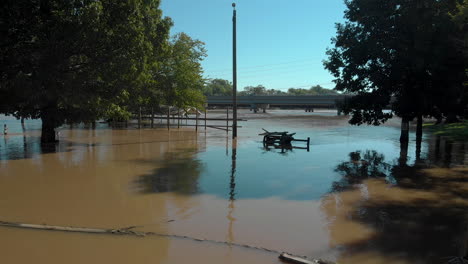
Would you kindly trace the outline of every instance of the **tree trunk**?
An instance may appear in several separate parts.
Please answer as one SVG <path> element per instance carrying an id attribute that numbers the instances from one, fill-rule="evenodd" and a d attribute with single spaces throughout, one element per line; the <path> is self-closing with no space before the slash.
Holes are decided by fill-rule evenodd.
<path id="1" fill-rule="evenodd" d="M 422 128 L 423 122 L 423 118 L 421 114 L 418 114 L 417 119 L 416 137 L 416 139 L 417 143 L 418 141 L 421 142 L 423 133 Z"/>
<path id="2" fill-rule="evenodd" d="M 401 128 L 401 132 L 400 141 L 401 143 L 406 142 L 406 144 L 409 140 L 409 119 L 405 117 L 402 118 Z"/>
<path id="3" fill-rule="evenodd" d="M 457 114 L 451 113 L 449 113 L 446 118 L 445 122 L 446 124 L 455 123 L 459 122 L 459 120 L 456 115 Z"/>
<path id="4" fill-rule="evenodd" d="M 420 160 L 421 148 L 423 131 L 422 130 L 423 118 L 421 114 L 418 114 L 417 119 L 416 138 L 416 161 L 418 161 Z"/>
<path id="5" fill-rule="evenodd" d="M 416 144 L 416 154 L 415 152 L 416 158 L 416 162 L 419 162 L 421 159 L 421 142 L 420 140 L 418 141 L 417 139 Z"/>
<path id="6" fill-rule="evenodd" d="M 407 166 L 408 154 L 408 141 L 403 141 L 401 142 L 400 143 L 400 156 L 398 161 L 399 163 L 399 168 Z"/>
<path id="7" fill-rule="evenodd" d="M 452 144 L 454 144 L 450 141 L 446 140 L 445 142 L 444 157 L 444 166 L 448 168 L 449 168 L 452 162 Z"/>
<path id="8" fill-rule="evenodd" d="M 436 136 L 436 141 L 434 149 L 434 161 L 432 162 L 437 163 L 440 159 L 440 150 L 441 140 L 441 136 L 439 135 Z"/>
<path id="9" fill-rule="evenodd" d="M 53 117 L 49 116 L 52 114 L 48 113 L 44 113 L 41 118 L 42 122 L 42 126 L 41 143 L 54 143 L 58 141 L 55 134 L 56 123 Z"/>

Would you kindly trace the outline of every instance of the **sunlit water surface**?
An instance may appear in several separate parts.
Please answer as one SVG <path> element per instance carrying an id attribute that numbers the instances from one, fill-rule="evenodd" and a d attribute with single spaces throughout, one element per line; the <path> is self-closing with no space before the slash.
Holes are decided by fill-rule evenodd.
<path id="1" fill-rule="evenodd" d="M 137 226 L 141 230 L 243 244 L 346 263 L 445 263 L 455 256 L 466 254 L 468 231 L 468 177 L 468 143 L 456 142 L 426 134 L 419 152 L 411 141 L 407 150 L 400 149 L 398 120 L 391 120 L 388 125 L 377 127 L 347 125 L 347 117 L 338 117 L 329 111 L 310 113 L 291 110 L 273 110 L 265 114 L 254 114 L 245 110 L 239 117 L 249 120 L 239 123 L 239 139 L 233 142 L 230 133 L 212 128 L 205 129 L 202 120 L 197 133 L 193 127 L 178 127 L 174 120 L 169 131 L 157 120 L 157 129 L 112 128 L 100 123 L 95 129 L 84 125 L 60 128 L 60 143 L 49 146 L 39 145 L 40 121 L 26 120 L 24 125 L 12 118 L 0 117 L 1 124 L 7 123 L 10 134 L 0 137 L 0 220 L 54 225 L 111 228 Z M 0 263 L 276 263 L 276 254 L 221 244 L 160 237 L 145 238 L 115 237 L 0 228 Z M 304 142 L 295 142 L 293 149 L 263 147 L 261 130 L 297 132 L 295 138 L 304 139 L 311 137 L 308 151 Z M 226 114 L 222 111 L 211 111 L 209 117 L 221 117 Z M 209 121 L 209 125 L 226 125 L 221 121 Z M 181 125 L 194 125 L 194 121 L 182 121 Z"/>

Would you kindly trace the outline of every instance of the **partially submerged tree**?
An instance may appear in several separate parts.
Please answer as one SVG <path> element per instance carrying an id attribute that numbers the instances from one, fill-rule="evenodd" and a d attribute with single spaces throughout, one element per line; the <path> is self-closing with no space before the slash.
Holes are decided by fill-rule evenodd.
<path id="1" fill-rule="evenodd" d="M 151 63 L 151 57 L 166 36 L 169 28 L 167 21 L 163 19 L 158 0 L 115 1 L 111 0 L 79 1 L 37 0 L 33 1 L 17 0 L 6 0 L 0 13 L 2 36 L 0 40 L 1 49 L 0 104 L 0 112 L 26 118 L 39 118 L 43 121 L 41 142 L 55 142 L 54 129 L 65 122 L 83 122 L 93 121 L 109 112 L 116 113 L 126 110 L 122 106 L 127 100 L 135 87 L 148 83 L 147 68 Z"/>
<path id="2" fill-rule="evenodd" d="M 162 102 L 169 106 L 176 106 L 180 108 L 193 107 L 200 108 L 204 108 L 205 97 L 203 95 L 203 91 L 204 81 L 202 76 L 203 70 L 200 62 L 206 57 L 206 52 L 204 48 L 204 43 L 198 40 L 193 39 L 185 33 L 180 33 L 172 37 L 169 44 L 169 48 L 165 54 L 165 58 L 162 61 L 161 73 L 160 74 L 162 98 Z"/>
<path id="3" fill-rule="evenodd" d="M 332 40 L 335 47 L 327 51 L 328 60 L 324 62 L 325 67 L 335 76 L 336 90 L 354 94 L 354 96 L 343 110 L 353 116 L 350 122 L 354 124 L 369 124 L 378 125 L 392 117 L 392 113 L 384 111 L 390 106 L 394 113 L 402 118 L 402 142 L 408 141 L 408 123 L 412 118 L 418 117 L 418 126 L 417 135 L 420 140 L 422 133 L 422 117 L 442 115 L 448 116 L 459 114 L 463 100 L 463 81 L 466 77 L 464 71 L 466 62 L 457 50 L 452 38 L 460 34 L 460 30 L 450 18 L 450 12 L 457 12 L 457 0 L 421 0 L 413 1 L 399 0 L 395 1 L 377 0 L 345 0 L 348 9 L 345 12 L 346 23 L 337 25 L 337 37 Z"/>

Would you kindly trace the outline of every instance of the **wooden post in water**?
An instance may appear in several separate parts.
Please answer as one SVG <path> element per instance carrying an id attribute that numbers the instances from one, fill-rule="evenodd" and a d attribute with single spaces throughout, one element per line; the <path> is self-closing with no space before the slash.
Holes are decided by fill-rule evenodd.
<path id="1" fill-rule="evenodd" d="M 180 109 L 178 109 L 178 130 L 180 127 Z"/>
<path id="2" fill-rule="evenodd" d="M 154 128 L 154 107 L 151 107 L 151 128 Z"/>
<path id="3" fill-rule="evenodd" d="M 139 130 L 141 127 L 141 123 L 142 119 L 141 121 L 142 117 L 141 110 L 141 105 L 139 108 L 138 124 L 138 126 Z"/>
<path id="4" fill-rule="evenodd" d="M 229 107 L 227 107 L 226 110 L 226 133 L 228 133 L 229 125 L 229 119 L 228 121 L 229 117 Z"/>
<path id="5" fill-rule="evenodd" d="M 169 131 L 170 127 L 170 106 L 168 106 L 167 115 L 167 128 Z"/>
<path id="6" fill-rule="evenodd" d="M 198 131 L 198 109 L 196 109 L 196 131 Z"/>
<path id="7" fill-rule="evenodd" d="M 205 120 L 204 121 L 204 127 L 206 131 L 207 125 L 207 111 L 205 106 L 204 117 Z"/>

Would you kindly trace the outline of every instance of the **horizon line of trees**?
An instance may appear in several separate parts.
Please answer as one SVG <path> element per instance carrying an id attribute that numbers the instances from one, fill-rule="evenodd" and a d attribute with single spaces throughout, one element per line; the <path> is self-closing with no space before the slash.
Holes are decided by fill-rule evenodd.
<path id="1" fill-rule="evenodd" d="M 338 92 L 332 89 L 323 88 L 319 85 L 312 86 L 308 89 L 302 88 L 290 88 L 286 91 L 279 90 L 275 89 L 268 89 L 262 85 L 255 86 L 248 86 L 244 87 L 242 91 L 238 91 L 237 94 L 238 96 L 261 95 L 271 95 L 273 96 L 290 95 L 300 96 L 305 95 L 330 95 L 339 94 Z M 216 79 L 209 79 L 206 83 L 203 89 L 204 96 L 232 96 L 232 83 L 227 80 L 214 78 Z"/>

